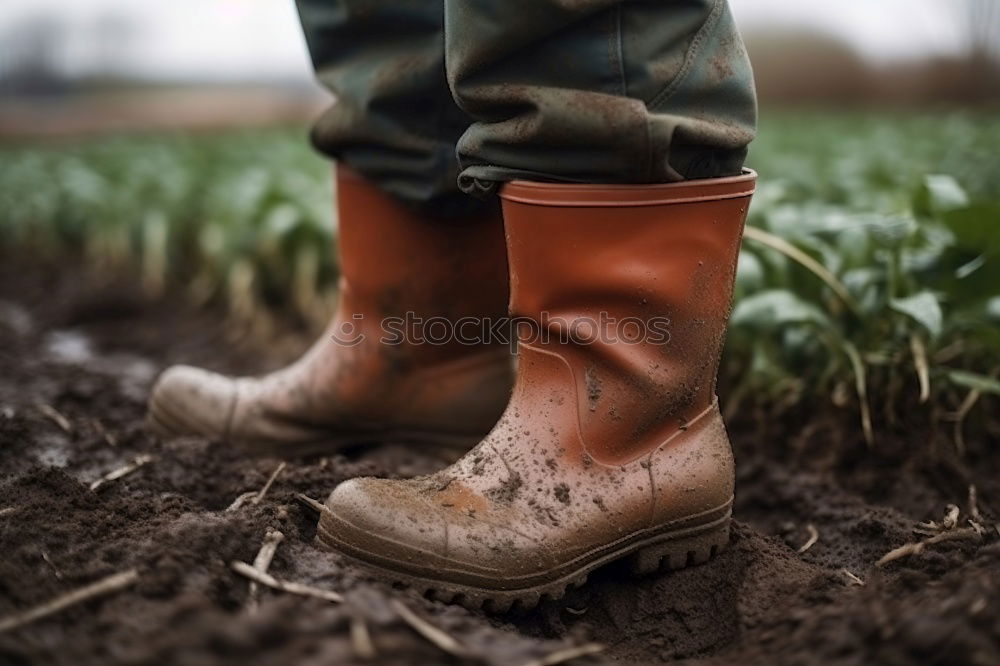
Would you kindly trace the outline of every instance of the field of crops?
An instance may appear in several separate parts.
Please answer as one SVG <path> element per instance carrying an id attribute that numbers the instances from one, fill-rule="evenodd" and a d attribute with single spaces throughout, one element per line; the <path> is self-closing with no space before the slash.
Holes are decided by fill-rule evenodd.
<path id="1" fill-rule="evenodd" d="M 742 256 L 728 349 L 732 411 L 751 399 L 777 406 L 815 398 L 856 406 L 865 437 L 872 442 L 881 422 L 892 421 L 916 400 L 945 420 L 962 421 L 983 394 L 1000 394 L 1000 294 L 1000 162 L 993 151 L 1000 142 L 1000 122 L 985 116 L 957 112 L 925 115 L 790 113 L 766 114 L 749 163 L 762 174 Z M 300 128 L 196 136 L 158 135 L 92 139 L 49 145 L 0 146 L 0 241 L 49 255 L 81 251 L 95 267 L 113 271 L 124 266 L 140 271 L 145 287 L 154 295 L 169 285 L 184 289 L 198 302 L 225 302 L 233 319 L 251 321 L 271 308 L 285 308 L 318 320 L 324 317 L 336 276 L 331 219 L 332 192 L 326 163 L 311 151 Z M 956 429 L 957 446 L 961 446 L 961 424 Z"/>

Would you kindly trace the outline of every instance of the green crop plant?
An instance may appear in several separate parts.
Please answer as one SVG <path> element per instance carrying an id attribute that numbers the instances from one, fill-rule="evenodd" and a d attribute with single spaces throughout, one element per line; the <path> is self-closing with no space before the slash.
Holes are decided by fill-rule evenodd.
<path id="1" fill-rule="evenodd" d="M 199 301 L 225 300 L 236 317 L 247 317 L 273 307 L 307 311 L 320 302 L 335 280 L 336 271 L 331 180 L 327 163 L 310 149 L 302 130 L 275 129 L 206 135 L 165 134 L 82 140 L 58 145 L 11 145 L 0 148 L 0 242 L 48 253 L 68 251 L 80 253 L 95 267 L 114 271 L 127 267 L 139 271 L 145 286 L 154 294 L 168 285 L 181 286 Z"/>
<path id="2" fill-rule="evenodd" d="M 909 404 L 907 395 L 916 393 L 918 403 L 936 411 L 935 420 L 953 420 L 956 445 L 963 448 L 962 426 L 966 414 L 984 394 L 1000 395 L 1000 192 L 1000 165 L 990 152 L 1000 143 L 1000 121 L 969 115 L 896 116 L 865 114 L 786 114 L 763 126 L 762 140 L 753 147 L 750 161 L 763 174 L 748 223 L 740 265 L 728 347 L 733 395 L 728 403 L 733 410 L 747 397 L 775 404 L 791 404 L 825 395 L 837 403 L 857 401 L 864 438 L 874 444 L 876 422 L 894 423 Z"/>

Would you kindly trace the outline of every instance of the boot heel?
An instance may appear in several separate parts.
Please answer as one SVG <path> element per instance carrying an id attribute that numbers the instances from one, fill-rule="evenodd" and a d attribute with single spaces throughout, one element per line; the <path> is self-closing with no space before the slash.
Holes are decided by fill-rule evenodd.
<path id="1" fill-rule="evenodd" d="M 650 574 L 663 569 L 675 570 L 694 565 L 705 563 L 728 545 L 730 527 L 728 519 L 723 526 L 715 528 L 709 532 L 688 536 L 672 538 L 668 535 L 661 541 L 641 548 L 629 556 L 632 573 L 638 575 Z"/>

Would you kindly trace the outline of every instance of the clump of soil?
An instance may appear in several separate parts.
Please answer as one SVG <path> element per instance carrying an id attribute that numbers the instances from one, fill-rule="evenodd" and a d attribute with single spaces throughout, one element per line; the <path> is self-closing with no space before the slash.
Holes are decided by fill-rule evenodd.
<path id="1" fill-rule="evenodd" d="M 1000 546 L 993 503 L 1000 494 L 1000 465 L 985 435 L 970 434 L 964 459 L 945 444 L 930 443 L 922 423 L 898 426 L 869 450 L 855 432 L 854 414 L 826 412 L 777 420 L 743 414 L 732 425 L 740 476 L 732 545 L 707 565 L 636 579 L 616 564 L 597 572 L 587 585 L 535 609 L 495 617 L 437 603 L 379 582 L 313 543 L 315 515 L 296 495 L 322 499 L 340 481 L 358 475 L 403 476 L 434 471 L 442 462 L 411 447 L 383 446 L 320 459 L 290 461 L 258 504 L 246 499 L 265 485 L 279 461 L 248 459 L 225 445 L 193 439 L 163 444 L 143 428 L 145 392 L 160 367 L 180 360 L 227 371 L 257 372 L 285 360 L 246 341 L 236 343 L 216 312 L 192 310 L 174 299 L 146 300 L 126 281 L 81 279 L 79 270 L 32 265 L 7 257 L 0 272 L 0 619 L 119 571 L 138 570 L 136 585 L 0 634 L 0 664 L 426 664 L 466 662 L 514 666 L 592 641 L 605 645 L 603 652 L 573 662 L 760 664 L 1000 664 Z M 274 576 L 343 593 L 342 605 L 264 590 L 257 611 L 248 608 L 248 583 L 229 568 L 232 560 L 252 562 L 269 527 L 286 535 L 269 570 Z M 960 506 L 959 530 L 978 509 L 982 536 L 942 541 L 879 568 L 875 563 L 890 550 L 922 538 L 920 521 L 942 521 L 949 503 Z M 401 601 L 461 643 L 465 657 L 450 655 L 414 631 L 400 616 L 393 601 Z M 145 454 L 154 459 L 135 471 L 91 491 L 91 482 Z M 359 632 L 362 625 L 370 636 L 376 657 L 366 660 Z M 977 488 L 975 507 L 968 502 L 971 485 Z"/>

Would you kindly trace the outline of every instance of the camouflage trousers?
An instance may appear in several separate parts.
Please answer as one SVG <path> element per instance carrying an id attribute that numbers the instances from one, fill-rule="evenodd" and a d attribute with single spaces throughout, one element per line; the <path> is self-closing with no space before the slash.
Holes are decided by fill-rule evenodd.
<path id="1" fill-rule="evenodd" d="M 489 195 L 504 181 L 519 179 L 588 183 L 655 183 L 739 173 L 755 131 L 756 104 L 751 67 L 726 0 L 296 0 L 318 79 L 336 95 L 336 101 L 315 126 L 311 137 L 317 149 L 347 164 L 402 200 L 442 212 L 467 212 L 477 200 L 464 194 Z"/>

